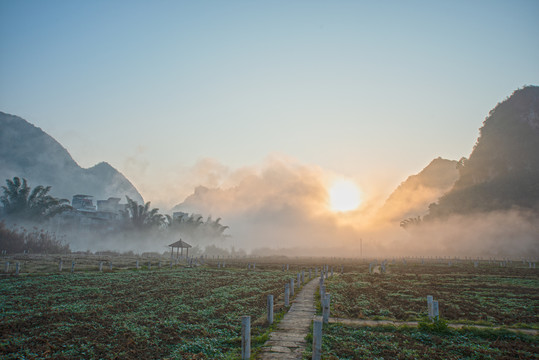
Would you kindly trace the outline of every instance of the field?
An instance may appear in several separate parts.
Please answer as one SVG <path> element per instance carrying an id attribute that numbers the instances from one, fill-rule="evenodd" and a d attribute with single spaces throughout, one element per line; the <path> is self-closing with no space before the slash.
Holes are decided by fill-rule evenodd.
<path id="1" fill-rule="evenodd" d="M 324 324 L 323 331 L 322 358 L 334 360 L 360 359 L 451 359 L 537 359 L 539 352 L 539 342 L 536 336 L 515 333 L 505 330 L 477 330 L 473 329 L 449 330 L 442 333 L 414 328 L 387 326 L 364 327 L 346 326 L 339 324 Z M 304 359 L 311 359 L 311 350 L 309 346 Z"/>
<path id="2" fill-rule="evenodd" d="M 172 264 L 168 258 L 72 254 L 63 257 L 64 271 L 58 272 L 58 257 L 27 255 L 10 258 L 10 274 L 0 279 L 0 358 L 13 359 L 49 358 L 54 359 L 238 359 L 240 353 L 241 315 L 250 315 L 252 320 L 252 340 L 254 351 L 263 344 L 271 330 L 265 319 L 267 294 L 274 294 L 276 318 L 285 313 L 283 301 L 284 285 L 302 269 L 313 269 L 325 263 L 334 268 L 335 276 L 325 280 L 326 291 L 331 294 L 331 314 L 332 318 L 407 321 L 424 321 L 427 294 L 439 301 L 441 317 L 452 323 L 487 326 L 488 328 L 439 329 L 402 326 L 362 326 L 338 323 L 323 325 L 323 359 L 510 359 L 515 358 L 534 359 L 539 357 L 539 336 L 508 331 L 512 328 L 539 329 L 539 272 L 520 262 L 507 263 L 501 268 L 498 262 L 482 261 L 477 268 L 469 261 L 453 262 L 450 267 L 446 261 L 415 261 L 388 263 L 386 273 L 368 274 L 369 261 L 306 258 L 206 259 L 203 265 L 194 267 Z M 12 276 L 15 261 L 21 264 L 20 276 Z M 312 338 L 308 334 L 309 346 L 303 358 L 310 359 Z M 248 263 L 255 263 L 257 270 L 248 270 Z M 75 272 L 70 272 L 74 260 Z"/>
<path id="3" fill-rule="evenodd" d="M 368 274 L 368 268 L 361 272 L 348 273 L 329 279 L 326 283 L 326 292 L 331 293 L 333 306 L 330 315 L 340 318 L 380 319 L 403 320 L 418 320 L 427 313 L 426 295 L 432 295 L 439 303 L 441 316 L 451 322 L 472 323 L 488 325 L 523 326 L 539 329 L 539 277 L 537 271 L 523 266 L 500 267 L 492 264 L 484 263 L 478 268 L 469 263 L 450 266 L 443 264 L 406 264 L 389 265 L 386 274 Z"/>
<path id="4" fill-rule="evenodd" d="M 343 321 L 323 325 L 322 359 L 529 359 L 536 359 L 539 355 L 539 343 L 538 336 L 507 330 L 512 328 L 539 329 L 539 277 L 536 269 L 529 269 L 528 264 L 512 263 L 500 268 L 499 262 L 481 262 L 477 268 L 469 261 L 448 266 L 448 262 L 398 263 L 388 265 L 386 273 L 368 273 L 368 265 L 359 266 L 353 271 L 325 280 L 326 292 L 331 294 L 331 317 L 349 319 L 408 321 L 417 321 L 421 324 L 420 328 L 407 326 L 360 326 Z M 440 305 L 441 326 L 446 322 L 470 325 L 459 329 L 431 326 L 425 318 L 427 314 L 426 295 L 433 295 Z M 309 359 L 312 351 L 310 344 L 303 359 Z M 494 329 L 501 326 L 508 329 Z M 480 329 L 471 325 L 481 325 Z"/>
<path id="5" fill-rule="evenodd" d="M 241 347 L 241 328 L 240 315 L 251 315 L 253 339 L 263 334 L 268 329 L 264 319 L 266 308 L 266 295 L 270 293 L 282 301 L 285 283 L 292 277 L 290 273 L 279 271 L 251 271 L 234 269 L 182 268 L 175 269 L 72 273 L 21 276 L 2 279 L 0 289 L 1 316 L 0 333 L 0 357 L 9 359 L 34 358 L 73 359 L 81 358 L 184 359 L 208 359 L 237 358 Z M 276 312 L 284 308 L 278 301 Z"/>

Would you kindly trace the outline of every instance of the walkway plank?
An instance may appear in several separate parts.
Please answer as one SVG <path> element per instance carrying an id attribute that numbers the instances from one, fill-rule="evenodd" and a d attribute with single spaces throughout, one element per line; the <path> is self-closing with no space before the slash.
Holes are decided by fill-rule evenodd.
<path id="1" fill-rule="evenodd" d="M 319 283 L 319 278 L 315 278 L 304 286 L 293 302 L 291 308 L 278 325 L 275 331 L 270 334 L 270 338 L 263 347 L 258 359 L 263 360 L 283 360 L 302 359 L 302 354 L 307 346 L 305 338 L 308 334 L 312 319 L 315 314 L 314 295 Z"/>

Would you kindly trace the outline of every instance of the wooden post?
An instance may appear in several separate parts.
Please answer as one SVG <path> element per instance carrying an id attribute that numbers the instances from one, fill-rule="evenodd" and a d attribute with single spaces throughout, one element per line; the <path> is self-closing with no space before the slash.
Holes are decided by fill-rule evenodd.
<path id="1" fill-rule="evenodd" d="M 103 262 L 100 262 L 99 267 L 99 271 L 102 272 L 103 270 Z"/>
<path id="2" fill-rule="evenodd" d="M 313 352 L 312 359 L 315 360 L 320 360 L 321 358 L 322 328 L 322 321 L 316 318 L 313 322 Z"/>
<path id="3" fill-rule="evenodd" d="M 110 271 L 114 270 L 113 269 L 112 261 L 110 261 L 109 264 Z"/>
<path id="4" fill-rule="evenodd" d="M 241 347 L 242 345 L 241 354 L 241 359 L 244 360 L 249 359 L 251 354 L 250 341 L 251 341 L 250 336 L 250 316 L 243 316 L 241 317 L 242 321 L 242 334 Z"/>
<path id="5" fill-rule="evenodd" d="M 286 265 L 286 270 L 289 271 L 289 264 Z"/>
<path id="6" fill-rule="evenodd" d="M 434 300 L 432 302 L 433 315 L 434 321 L 439 320 L 439 308 L 438 301 Z"/>
<path id="7" fill-rule="evenodd" d="M 427 298 L 427 303 L 428 317 L 431 321 L 433 317 L 433 307 L 432 305 L 433 301 L 433 297 L 432 295 L 428 295 Z"/>
<path id="8" fill-rule="evenodd" d="M 148 269 L 151 270 L 151 261 L 148 261 Z"/>
<path id="9" fill-rule="evenodd" d="M 274 303 L 273 294 L 272 296 L 271 294 L 267 296 L 267 318 L 268 322 L 270 325 L 273 324 L 274 317 L 273 314 L 273 307 Z"/>
<path id="10" fill-rule="evenodd" d="M 334 273 L 333 267 L 331 267 L 331 277 L 333 277 Z"/>
<path id="11" fill-rule="evenodd" d="M 294 279 L 292 279 L 294 278 L 290 279 L 290 290 L 291 294 L 289 295 L 294 296 Z"/>
<path id="12" fill-rule="evenodd" d="M 62 272 L 63 262 L 61 258 L 59 261 L 59 272 Z"/>
<path id="13" fill-rule="evenodd" d="M 15 276 L 18 276 L 19 275 L 20 267 L 20 263 L 18 262 L 16 262 L 16 265 Z"/>
<path id="14" fill-rule="evenodd" d="M 322 304 L 323 306 L 323 323 L 326 324 L 328 323 L 330 314 L 330 293 L 325 293 Z"/>
<path id="15" fill-rule="evenodd" d="M 319 290 L 320 296 L 320 300 L 323 306 L 323 300 L 325 296 L 325 287 L 324 285 L 320 285 Z"/>
<path id="16" fill-rule="evenodd" d="M 5 272 L 7 273 L 9 272 L 10 264 L 8 260 L 5 264 Z M 531 262 L 530 264 L 530 269 L 531 267 Z"/>
<path id="17" fill-rule="evenodd" d="M 300 288 L 301 284 L 301 274 L 299 273 L 297 273 L 297 283 L 298 289 Z"/>
<path id="18" fill-rule="evenodd" d="M 136 268 L 138 271 L 139 267 L 139 260 L 136 260 Z"/>
<path id="19" fill-rule="evenodd" d="M 287 282 L 287 284 L 285 284 L 285 292 L 284 296 L 285 306 L 287 307 L 289 306 L 290 290 L 290 286 Z"/>
<path id="20" fill-rule="evenodd" d="M 75 261 L 72 261 L 71 272 L 72 274 L 74 271 L 75 265 Z"/>

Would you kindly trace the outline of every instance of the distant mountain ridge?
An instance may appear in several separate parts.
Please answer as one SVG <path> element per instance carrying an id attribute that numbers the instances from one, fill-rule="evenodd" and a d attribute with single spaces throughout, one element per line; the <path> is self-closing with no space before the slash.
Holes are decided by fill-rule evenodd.
<path id="1" fill-rule="evenodd" d="M 539 213 L 539 86 L 527 86 L 514 92 L 510 97 L 500 103 L 491 111 L 480 129 L 480 135 L 468 160 L 464 158 L 459 162 L 459 177 L 452 189 L 439 199 L 438 203 L 431 204 L 427 218 L 443 218 L 453 214 L 468 214 L 513 209 L 517 208 Z"/>
<path id="2" fill-rule="evenodd" d="M 124 199 L 126 195 L 139 202 L 143 203 L 143 198 L 127 178 L 105 161 L 87 169 L 81 168 L 62 145 L 44 131 L 28 122 L 20 117 L 0 112 L 0 180 L 3 184 L 6 179 L 17 176 L 26 178 L 31 187 L 39 185 L 52 186 L 51 192 L 54 196 L 71 200 L 72 196 L 76 194 L 93 195 L 95 200 L 116 197 Z"/>
<path id="3" fill-rule="evenodd" d="M 440 157 L 430 162 L 422 171 L 415 175 L 410 176 L 393 191 L 379 211 L 378 210 L 377 219 L 388 221 L 399 221 L 405 218 L 420 216 L 428 213 L 429 204 L 435 201 L 452 188 L 455 182 L 458 178 L 457 161 L 444 159 Z"/>

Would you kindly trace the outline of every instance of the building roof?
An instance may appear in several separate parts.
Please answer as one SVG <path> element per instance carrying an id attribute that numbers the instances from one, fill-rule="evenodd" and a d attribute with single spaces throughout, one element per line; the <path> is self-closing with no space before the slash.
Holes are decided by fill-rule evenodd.
<path id="1" fill-rule="evenodd" d="M 193 247 L 189 244 L 180 239 L 180 240 L 174 243 L 169 245 L 169 247 L 171 247 L 176 248 L 174 247 L 181 248 L 189 248 Z"/>

